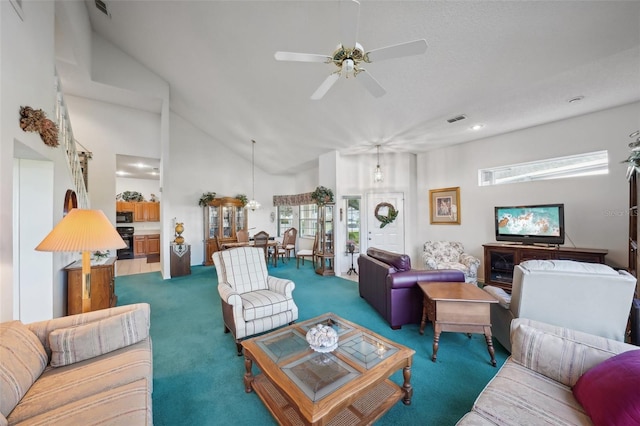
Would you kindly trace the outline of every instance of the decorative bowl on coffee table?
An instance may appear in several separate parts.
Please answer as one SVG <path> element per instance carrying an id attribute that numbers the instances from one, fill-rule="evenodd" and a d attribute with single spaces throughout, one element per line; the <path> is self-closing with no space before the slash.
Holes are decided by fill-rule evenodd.
<path id="1" fill-rule="evenodd" d="M 306 339 L 312 350 L 323 353 L 330 352 L 336 349 L 338 345 L 338 336 L 336 331 L 331 326 L 319 324 L 309 329 L 306 335 Z"/>

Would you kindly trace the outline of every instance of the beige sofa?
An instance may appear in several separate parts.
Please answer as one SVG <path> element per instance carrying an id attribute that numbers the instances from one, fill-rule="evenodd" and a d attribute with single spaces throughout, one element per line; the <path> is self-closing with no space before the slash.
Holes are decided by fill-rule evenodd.
<path id="1" fill-rule="evenodd" d="M 623 342 L 636 284 L 636 278 L 625 271 L 617 271 L 607 265 L 563 260 L 528 260 L 515 266 L 511 295 L 496 287 L 486 285 L 483 289 L 493 295 L 500 302 L 491 306 L 492 334 L 507 350 L 511 351 L 509 332 L 512 319 L 520 317 L 536 320 L 616 340 Z"/>
<path id="2" fill-rule="evenodd" d="M 149 335 L 150 321 L 150 306 L 145 303 L 118 307 L 28 324 L 13 320 L 0 325 L 0 425 L 38 425 L 42 424 L 81 425 L 93 424 L 152 425 L 152 347 Z"/>
<path id="3" fill-rule="evenodd" d="M 592 425 L 592 421 L 584 407 L 575 399 L 572 388 L 583 374 L 598 365 L 618 354 L 640 348 L 613 340 L 532 320 L 519 318 L 513 320 L 511 326 L 512 354 L 498 372 L 477 398 L 471 410 L 456 424 L 465 426 L 496 425 Z M 606 401 L 607 396 L 598 398 L 613 407 L 612 401 Z M 617 422 L 610 417 L 611 424 L 638 424 Z M 631 388 L 636 389 L 637 381 L 632 379 Z M 615 386 L 624 386 L 618 381 Z M 612 394 L 610 398 L 617 399 Z"/>

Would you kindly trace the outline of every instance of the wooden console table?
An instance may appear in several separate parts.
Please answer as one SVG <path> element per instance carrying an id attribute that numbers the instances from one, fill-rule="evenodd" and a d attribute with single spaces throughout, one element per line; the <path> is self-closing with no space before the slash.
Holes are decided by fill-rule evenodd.
<path id="1" fill-rule="evenodd" d="M 502 288 L 510 292 L 513 279 L 513 272 L 514 266 L 526 260 L 540 259 L 572 260 L 577 261 L 595 263 L 605 263 L 605 256 L 609 251 L 605 249 L 575 248 L 550 246 L 550 247 L 530 245 L 501 243 L 491 243 L 483 245 L 484 249 L 484 284 Z"/>

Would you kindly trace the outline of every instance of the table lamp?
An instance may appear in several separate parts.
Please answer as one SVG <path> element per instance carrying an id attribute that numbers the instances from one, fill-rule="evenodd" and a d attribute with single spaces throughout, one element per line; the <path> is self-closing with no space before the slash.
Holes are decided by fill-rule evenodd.
<path id="1" fill-rule="evenodd" d="M 74 208 L 62 219 L 35 249 L 39 251 L 60 252 L 82 252 L 82 275 L 83 279 L 82 294 L 82 312 L 87 312 L 91 310 L 91 251 L 125 248 L 126 244 L 106 216 L 101 210 L 78 209 Z"/>

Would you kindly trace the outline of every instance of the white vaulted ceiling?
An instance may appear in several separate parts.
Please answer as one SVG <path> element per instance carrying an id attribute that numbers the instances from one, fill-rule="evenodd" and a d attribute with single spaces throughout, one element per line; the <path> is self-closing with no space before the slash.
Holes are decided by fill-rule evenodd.
<path id="1" fill-rule="evenodd" d="M 273 58 L 276 50 L 330 55 L 341 40 L 338 1 L 107 1 L 111 18 L 97 10 L 93 0 L 86 2 L 93 30 L 166 80 L 170 84 L 172 110 L 209 134 L 214 142 L 224 144 L 250 160 L 252 138 L 260 142 L 262 155 L 256 156 L 256 165 L 272 174 L 296 172 L 315 162 L 320 154 L 336 149 L 345 155 L 359 153 L 375 154 L 375 145 L 382 144 L 381 152 L 423 152 L 440 146 L 465 142 L 640 100 L 640 1 L 482 1 L 470 2 L 361 0 L 358 42 L 367 50 L 417 39 L 427 39 L 427 54 L 367 64 L 366 68 L 388 92 L 376 99 L 352 78 L 339 80 L 321 101 L 308 99 L 334 68 L 331 64 L 279 62 Z M 449 125 L 447 119 L 464 113 L 468 118 Z M 485 125 L 480 131 L 471 131 L 469 127 L 479 122 Z M 568 103 L 575 96 L 585 96 L 581 102 Z"/>

